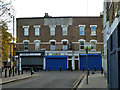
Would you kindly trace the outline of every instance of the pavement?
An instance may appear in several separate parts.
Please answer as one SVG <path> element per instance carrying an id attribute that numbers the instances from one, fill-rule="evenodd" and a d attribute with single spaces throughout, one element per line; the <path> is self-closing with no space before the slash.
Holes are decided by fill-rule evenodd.
<path id="1" fill-rule="evenodd" d="M 86 74 L 85 76 L 81 82 L 78 87 L 78 89 L 81 88 L 107 88 L 107 80 L 104 76 L 104 74 L 101 75 L 100 73 L 95 73 L 97 74 L 90 74 L 88 77 L 88 84 L 86 84 Z"/>
<path id="2" fill-rule="evenodd" d="M 26 79 L 37 76 L 37 77 L 42 75 L 40 74 L 36 74 L 30 75 L 32 74 L 29 73 L 25 74 L 17 75 L 17 74 L 14 76 L 11 75 L 11 77 L 3 78 L 3 76 L 0 80 L 0 85 L 1 85 L 13 82 Z"/>

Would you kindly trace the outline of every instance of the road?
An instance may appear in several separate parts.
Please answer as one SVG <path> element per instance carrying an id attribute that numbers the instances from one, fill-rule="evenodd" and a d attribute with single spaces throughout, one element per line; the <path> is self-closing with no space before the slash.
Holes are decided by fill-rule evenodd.
<path id="1" fill-rule="evenodd" d="M 44 71 L 40 71 L 42 72 L 37 72 L 37 74 L 41 74 L 41 76 L 39 77 L 35 77 L 24 80 L 22 80 L 6 84 L 4 84 L 2 88 L 73 88 L 73 83 L 79 78 L 81 74 L 85 73 L 86 72 L 78 71 L 61 71 L 63 72 L 57 71 L 49 71 L 51 72 L 47 71 L 46 72 Z"/>

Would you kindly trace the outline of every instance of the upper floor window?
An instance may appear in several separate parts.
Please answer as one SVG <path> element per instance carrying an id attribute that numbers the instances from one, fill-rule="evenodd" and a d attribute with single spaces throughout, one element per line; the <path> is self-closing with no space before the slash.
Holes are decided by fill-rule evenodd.
<path id="1" fill-rule="evenodd" d="M 63 46 L 63 50 L 67 50 L 68 48 L 68 40 L 64 39 L 63 41 L 62 39 Z"/>
<path id="2" fill-rule="evenodd" d="M 55 45 L 56 41 L 54 40 L 50 40 L 50 50 L 55 50 Z"/>
<path id="3" fill-rule="evenodd" d="M 80 33 L 80 35 L 85 35 L 85 25 L 79 25 Z"/>
<path id="4" fill-rule="evenodd" d="M 40 26 L 38 25 L 33 27 L 35 28 L 35 36 L 39 36 L 40 34 Z"/>
<path id="5" fill-rule="evenodd" d="M 91 29 L 91 35 L 96 35 L 96 29 L 97 25 L 90 25 Z"/>
<path id="6" fill-rule="evenodd" d="M 27 40 L 25 40 L 23 41 L 24 45 L 24 50 L 28 50 L 29 45 L 29 41 Z"/>
<path id="7" fill-rule="evenodd" d="M 38 40 L 36 40 L 34 41 L 35 45 L 35 51 L 38 51 L 40 48 L 40 41 Z"/>
<path id="8" fill-rule="evenodd" d="M 80 50 L 84 50 L 85 42 L 85 40 L 84 39 L 80 39 L 79 41 L 80 45 Z"/>
<path id="9" fill-rule="evenodd" d="M 29 34 L 29 26 L 23 26 L 24 30 L 24 36 L 28 36 Z"/>
<path id="10" fill-rule="evenodd" d="M 67 35 L 67 27 L 69 26 L 65 25 L 62 25 L 62 35 Z"/>
<path id="11" fill-rule="evenodd" d="M 50 27 L 50 36 L 55 36 L 55 27 L 57 26 L 53 25 L 48 26 Z"/>
<path id="12" fill-rule="evenodd" d="M 97 41 L 95 40 L 90 40 L 91 46 L 91 50 L 96 50 L 96 45 Z"/>

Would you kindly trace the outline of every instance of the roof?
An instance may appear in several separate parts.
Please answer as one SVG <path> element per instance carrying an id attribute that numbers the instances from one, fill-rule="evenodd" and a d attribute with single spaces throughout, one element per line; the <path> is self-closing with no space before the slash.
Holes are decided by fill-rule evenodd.
<path id="1" fill-rule="evenodd" d="M 60 16 L 56 17 L 25 17 L 15 18 L 18 19 L 39 19 L 52 18 L 101 18 L 101 16 Z"/>

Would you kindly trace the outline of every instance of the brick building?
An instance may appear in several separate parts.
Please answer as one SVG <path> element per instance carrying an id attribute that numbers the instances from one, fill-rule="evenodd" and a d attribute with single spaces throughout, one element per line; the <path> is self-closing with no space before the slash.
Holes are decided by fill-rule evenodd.
<path id="1" fill-rule="evenodd" d="M 103 65 L 105 72 L 106 75 L 108 80 L 108 87 L 111 88 L 120 88 L 120 1 L 118 0 L 105 0 L 104 5 L 104 18 L 103 16 L 104 22 L 103 21 L 104 32 L 103 30 L 104 34 L 104 58 L 103 62 L 104 60 L 104 65 Z"/>
<path id="2" fill-rule="evenodd" d="M 102 27 L 103 29 L 102 22 L 102 14 L 101 16 L 91 17 L 54 17 L 48 16 L 48 14 L 45 15 L 47 16 L 41 17 L 22 18 L 17 18 L 17 37 L 18 41 L 16 43 L 16 48 L 17 52 L 20 52 L 24 53 L 32 51 L 32 55 L 35 52 L 39 52 L 41 50 L 45 50 L 45 56 L 46 56 L 43 60 L 43 67 L 44 69 L 49 68 L 45 66 L 49 63 L 45 60 L 52 58 L 61 58 L 61 62 L 62 62 L 63 58 L 67 58 L 64 60 L 67 60 L 67 66 L 64 66 L 68 68 L 72 67 L 73 71 L 74 70 L 80 69 L 80 54 L 84 54 L 86 53 L 84 48 L 86 44 L 91 44 L 91 49 L 89 52 L 89 53 L 94 54 L 101 54 L 101 53 L 103 49 L 103 40 Z M 22 62 L 22 58 L 21 57 L 20 62 Z M 20 53 L 18 54 L 20 57 Z M 36 56 L 37 54 L 37 53 L 34 55 Z M 61 63 L 63 65 L 64 61 L 63 63 Z"/>

